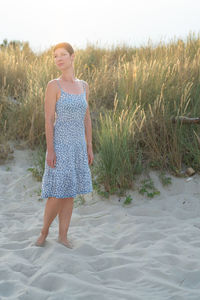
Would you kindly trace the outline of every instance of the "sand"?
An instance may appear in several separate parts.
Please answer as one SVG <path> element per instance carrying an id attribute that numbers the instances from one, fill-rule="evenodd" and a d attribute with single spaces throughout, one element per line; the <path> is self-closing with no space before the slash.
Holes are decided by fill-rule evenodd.
<path id="1" fill-rule="evenodd" d="M 93 192 L 84 196 L 85 202 L 81 203 L 79 195 L 76 199 L 68 234 L 74 245 L 73 249 L 67 248 L 57 242 L 58 228 L 58 218 L 54 220 L 50 228 L 45 247 L 38 247 L 33 244 L 39 235 L 43 221 L 43 215 L 46 199 L 40 200 L 39 194 L 42 182 L 37 182 L 27 169 L 33 166 L 32 157 L 33 151 L 26 149 L 20 150 L 14 149 L 14 159 L 0 166 L 0 299 L 49 300 L 158 300 L 166 299 L 175 300 L 200 300 L 200 176 L 196 174 L 190 178 L 178 178 L 172 177 L 172 184 L 166 187 L 162 186 L 156 171 L 149 174 L 160 194 L 151 199 L 138 193 L 137 189 L 126 191 L 133 199 L 130 205 L 123 205 L 124 199 L 113 195 L 109 199 L 105 199 Z M 141 182 L 137 178 L 136 185 Z"/>

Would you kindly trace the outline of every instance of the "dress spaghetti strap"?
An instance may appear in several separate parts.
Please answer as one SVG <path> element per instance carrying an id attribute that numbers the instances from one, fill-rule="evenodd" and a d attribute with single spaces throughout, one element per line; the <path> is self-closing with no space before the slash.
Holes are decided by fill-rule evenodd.
<path id="1" fill-rule="evenodd" d="M 86 90 L 85 87 L 85 83 L 82 79 L 81 81 L 83 86 L 84 92 L 85 94 Z"/>
<path id="2" fill-rule="evenodd" d="M 63 91 L 62 87 L 60 86 L 59 79 L 57 77 L 56 81 L 60 89 Z"/>

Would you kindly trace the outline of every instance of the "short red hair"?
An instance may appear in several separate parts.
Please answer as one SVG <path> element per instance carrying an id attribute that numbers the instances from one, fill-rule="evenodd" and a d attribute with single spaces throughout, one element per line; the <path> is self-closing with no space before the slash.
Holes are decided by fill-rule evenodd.
<path id="1" fill-rule="evenodd" d="M 55 53 L 55 50 L 59 48 L 63 48 L 67 50 L 71 56 L 74 52 L 74 49 L 73 48 L 70 44 L 66 42 L 61 42 L 63 43 L 59 43 L 54 46 L 53 50 Z"/>

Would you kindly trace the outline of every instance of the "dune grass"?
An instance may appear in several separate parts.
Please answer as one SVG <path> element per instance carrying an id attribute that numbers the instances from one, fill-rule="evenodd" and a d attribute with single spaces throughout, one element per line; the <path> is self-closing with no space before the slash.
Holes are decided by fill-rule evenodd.
<path id="1" fill-rule="evenodd" d="M 196 172 L 200 172 L 200 150 L 196 135 L 200 134 L 199 125 L 195 124 L 187 125 L 180 122 L 172 123 L 171 118 L 177 116 L 199 117 L 200 113 L 200 37 L 190 33 L 185 40 L 174 40 L 165 45 L 161 43 L 155 46 L 149 44 L 144 47 L 137 48 L 119 45 L 110 49 L 104 49 L 89 45 L 85 50 L 76 49 L 75 69 L 76 77 L 83 79 L 88 82 L 90 90 L 90 109 L 93 127 L 93 148 L 95 159 L 92 169 L 96 182 L 104 186 L 105 190 L 110 193 L 132 187 L 134 180 L 134 176 L 150 167 L 160 170 L 167 170 L 176 175 L 180 175 L 183 169 L 191 166 Z M 45 152 L 46 146 L 44 124 L 44 95 L 47 82 L 60 74 L 54 64 L 51 48 L 47 51 L 38 55 L 34 54 L 27 46 L 21 49 L 10 46 L 2 47 L 0 51 L 0 134 L 7 139 L 22 139 L 27 141 L 30 147 L 34 148 L 39 146 Z"/>

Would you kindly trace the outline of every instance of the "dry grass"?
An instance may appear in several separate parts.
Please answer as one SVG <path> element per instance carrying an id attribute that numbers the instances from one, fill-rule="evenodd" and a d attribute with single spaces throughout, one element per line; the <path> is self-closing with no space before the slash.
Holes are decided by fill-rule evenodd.
<path id="1" fill-rule="evenodd" d="M 131 186 L 134 178 L 134 174 L 149 166 L 161 169 L 167 169 L 178 175 L 184 166 L 193 167 L 196 171 L 200 171 L 199 159 L 200 155 L 198 143 L 194 131 L 199 135 L 200 131 L 198 125 L 171 124 L 171 117 L 180 115 L 194 117 L 198 117 L 200 110 L 200 37 L 190 34 L 185 41 L 180 40 L 174 41 L 166 45 L 161 43 L 155 47 L 149 45 L 137 49 L 120 45 L 111 49 L 102 49 L 89 45 L 86 50 L 77 49 L 76 54 L 75 67 L 76 77 L 86 80 L 90 88 L 90 105 L 93 127 L 93 143 L 95 152 L 99 154 L 94 166 L 99 181 L 108 191 Z M 45 150 L 44 115 L 44 94 L 47 82 L 53 78 L 58 77 L 59 73 L 54 64 L 51 49 L 38 57 L 26 49 L 26 52 L 6 47 L 0 51 L 0 79 L 1 87 L 0 118 L 1 134 L 8 138 L 25 139 L 32 148 L 40 144 Z M 9 97 L 15 98 L 16 102 L 10 101 Z"/>

